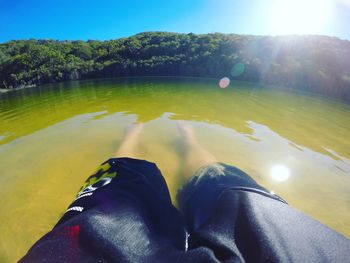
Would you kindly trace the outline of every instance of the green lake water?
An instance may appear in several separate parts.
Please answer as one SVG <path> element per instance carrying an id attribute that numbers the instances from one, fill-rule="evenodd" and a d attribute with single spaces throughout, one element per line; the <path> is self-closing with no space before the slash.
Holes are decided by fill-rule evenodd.
<path id="1" fill-rule="evenodd" d="M 342 103 L 246 83 L 232 83 L 227 89 L 219 89 L 217 80 L 205 79 L 175 78 L 130 78 L 125 79 L 73 82 L 21 90 L 0 95 L 0 214 L 1 218 L 0 233 L 0 262 L 13 262 L 21 257 L 36 240 L 52 228 L 74 197 L 83 182 L 95 169 L 101 163 L 111 156 L 121 143 L 124 128 L 135 122 L 145 123 L 140 139 L 137 154 L 141 158 L 156 162 L 168 184 L 173 200 L 179 187 L 185 181 L 182 172 L 183 157 L 179 151 L 180 141 L 177 126 L 179 120 L 187 122 L 192 128 L 201 145 L 212 153 L 220 161 L 235 165 L 250 174 L 262 185 L 280 195 L 293 206 L 350 238 L 350 106 Z"/>

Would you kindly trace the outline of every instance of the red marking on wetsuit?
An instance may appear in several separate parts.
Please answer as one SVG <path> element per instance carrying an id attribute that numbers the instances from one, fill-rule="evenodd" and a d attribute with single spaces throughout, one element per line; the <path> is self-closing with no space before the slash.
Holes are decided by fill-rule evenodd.
<path id="1" fill-rule="evenodd" d="M 80 232 L 80 225 L 76 225 L 72 226 L 69 226 L 67 230 L 68 230 L 68 235 L 72 238 L 77 238 L 79 236 Z"/>

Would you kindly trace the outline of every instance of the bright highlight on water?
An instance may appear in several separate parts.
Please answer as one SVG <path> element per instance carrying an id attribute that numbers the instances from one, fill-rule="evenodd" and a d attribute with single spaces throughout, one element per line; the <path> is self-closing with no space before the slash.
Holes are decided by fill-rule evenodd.
<path id="1" fill-rule="evenodd" d="M 282 165 L 274 165 L 271 169 L 270 174 L 273 179 L 277 181 L 283 182 L 288 180 L 290 176 L 290 171 L 286 166 Z"/>

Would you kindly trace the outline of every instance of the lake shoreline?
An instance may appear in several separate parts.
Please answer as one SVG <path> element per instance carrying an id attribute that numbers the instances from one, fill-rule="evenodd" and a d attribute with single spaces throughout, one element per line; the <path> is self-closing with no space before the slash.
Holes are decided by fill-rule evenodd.
<path id="1" fill-rule="evenodd" d="M 0 88 L 0 94 L 7 93 L 9 92 L 21 90 L 30 88 L 37 87 L 37 85 L 24 85 L 20 87 L 6 89 Z"/>

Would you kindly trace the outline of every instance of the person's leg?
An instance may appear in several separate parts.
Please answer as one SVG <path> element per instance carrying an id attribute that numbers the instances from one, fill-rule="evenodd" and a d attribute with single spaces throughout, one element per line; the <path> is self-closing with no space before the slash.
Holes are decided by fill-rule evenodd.
<path id="1" fill-rule="evenodd" d="M 118 149 L 113 156 L 118 157 L 137 157 L 136 151 L 139 138 L 139 136 L 143 128 L 144 124 L 142 123 L 133 123 L 125 129 L 124 133 L 124 137 L 122 142 Z"/>
<path id="2" fill-rule="evenodd" d="M 186 231 L 180 214 L 172 204 L 165 181 L 156 165 L 146 161 L 128 158 L 112 158 L 101 165 L 94 175 L 89 177 L 80 190 L 76 198 L 53 229 L 33 246 L 21 262 L 168 262 L 177 261 L 185 249 L 186 241 Z M 135 125 L 125 133 L 125 139 L 116 153 L 120 156 L 128 156 L 134 152 L 141 125 Z"/>
<path id="3" fill-rule="evenodd" d="M 203 166 L 211 164 L 217 162 L 216 158 L 199 144 L 197 140 L 191 127 L 187 123 L 183 121 L 179 121 L 177 124 L 179 132 L 182 138 L 183 143 L 185 148 L 184 169 L 184 173 L 187 178 L 193 175 L 196 170 Z"/>
<path id="4" fill-rule="evenodd" d="M 189 234 L 189 254 L 193 254 L 197 251 L 212 251 L 210 259 L 222 262 L 345 262 L 350 256 L 350 242 L 344 237 L 286 204 L 284 200 L 277 196 L 270 193 L 264 188 L 259 185 L 247 174 L 235 167 L 220 163 L 216 163 L 200 168 L 196 173 L 178 193 L 178 201 L 180 209 L 184 214 Z M 192 148 L 191 143 L 187 147 Z"/>

